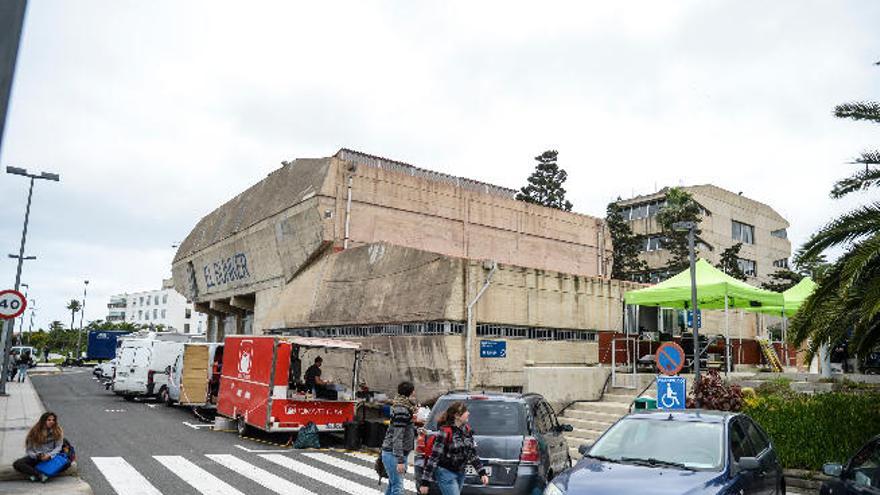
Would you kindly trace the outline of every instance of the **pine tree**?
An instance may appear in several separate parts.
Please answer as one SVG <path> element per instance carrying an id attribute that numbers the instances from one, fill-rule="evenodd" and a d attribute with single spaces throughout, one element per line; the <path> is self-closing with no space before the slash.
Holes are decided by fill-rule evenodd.
<path id="1" fill-rule="evenodd" d="M 611 202 L 607 207 L 606 224 L 609 229 L 612 239 L 612 262 L 612 279 L 636 281 L 639 275 L 647 271 L 648 267 L 647 263 L 639 258 L 644 242 L 644 236 L 634 234 L 630 226 L 623 218 L 620 206 L 615 202 Z"/>
<path id="2" fill-rule="evenodd" d="M 747 278 L 745 274 L 740 267 L 738 262 L 739 258 L 739 253 L 742 247 L 742 243 L 738 243 L 722 251 L 720 262 L 715 266 L 726 274 L 739 280 L 745 281 Z"/>
<path id="3" fill-rule="evenodd" d="M 761 288 L 778 292 L 783 292 L 797 285 L 805 276 L 786 268 L 783 268 L 778 270 L 770 275 L 771 281 L 767 282 L 761 284 Z"/>
<path id="4" fill-rule="evenodd" d="M 664 236 L 663 245 L 670 253 L 671 257 L 666 267 L 669 273 L 676 274 L 689 266 L 688 232 L 675 231 L 673 224 L 680 222 L 693 222 L 698 225 L 700 221 L 702 208 L 693 198 L 691 194 L 679 188 L 670 188 L 666 194 L 666 203 L 657 214 L 657 221 L 662 227 Z M 701 231 L 698 227 L 695 231 L 695 237 L 699 237 Z M 699 247 L 695 245 L 695 257 Z M 704 241 L 700 240 L 700 243 L 707 245 Z"/>
<path id="5" fill-rule="evenodd" d="M 562 187 L 567 178 L 567 174 L 564 169 L 559 168 L 557 162 L 558 152 L 554 150 L 549 150 L 534 158 L 538 163 L 535 170 L 527 180 L 529 185 L 521 188 L 520 192 L 516 195 L 516 199 L 526 202 L 559 209 L 565 211 L 571 211 L 573 206 L 571 202 L 565 199 L 566 190 Z"/>

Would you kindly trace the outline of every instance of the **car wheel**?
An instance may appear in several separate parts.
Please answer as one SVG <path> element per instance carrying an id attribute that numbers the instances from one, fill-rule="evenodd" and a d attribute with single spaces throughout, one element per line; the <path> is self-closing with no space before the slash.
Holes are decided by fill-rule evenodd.
<path id="1" fill-rule="evenodd" d="M 130 402 L 134 400 L 134 396 L 132 395 L 123 395 L 123 399 Z"/>
<path id="2" fill-rule="evenodd" d="M 239 436 L 245 436 L 250 430 L 250 426 L 246 422 L 244 417 L 240 416 L 237 421 L 237 429 Z"/>
<path id="3" fill-rule="evenodd" d="M 166 406 L 170 407 L 174 405 L 174 403 L 170 396 L 170 394 L 168 388 L 163 388 L 160 394 L 162 400 Z"/>

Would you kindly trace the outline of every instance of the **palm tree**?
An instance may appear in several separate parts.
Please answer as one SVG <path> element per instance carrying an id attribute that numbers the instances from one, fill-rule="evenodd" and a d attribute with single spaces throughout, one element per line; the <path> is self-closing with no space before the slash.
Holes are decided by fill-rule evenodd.
<path id="1" fill-rule="evenodd" d="M 849 349 L 862 357 L 880 342 L 880 200 L 849 212 L 830 222 L 812 236 L 796 255 L 796 263 L 809 264 L 810 260 L 820 259 L 824 251 L 836 247 L 845 249 L 845 253 L 819 273 L 816 290 L 806 301 L 792 321 L 791 332 L 794 343 L 800 345 L 809 339 L 810 345 L 807 359 L 811 360 L 821 345 L 837 343 L 851 332 Z M 866 167 L 852 175 L 837 182 L 830 193 L 832 198 L 841 198 L 853 192 L 880 187 L 880 151 L 863 152 L 853 163 Z M 880 123 L 880 102 L 855 102 L 836 106 L 835 117 Z"/>
<path id="2" fill-rule="evenodd" d="M 81 310 L 81 303 L 77 300 L 71 300 L 68 304 L 66 308 L 67 310 L 71 311 L 71 324 L 70 329 L 73 330 L 74 328 L 75 314 Z"/>

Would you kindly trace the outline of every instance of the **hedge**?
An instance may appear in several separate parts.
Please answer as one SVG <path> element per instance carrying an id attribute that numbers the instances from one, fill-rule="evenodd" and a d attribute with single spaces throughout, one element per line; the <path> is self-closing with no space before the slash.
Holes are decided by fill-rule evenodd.
<path id="1" fill-rule="evenodd" d="M 798 469 L 820 470 L 825 462 L 845 462 L 873 436 L 880 434 L 880 393 L 850 393 L 834 392 L 811 395 L 795 394 L 775 394 L 750 398 L 745 401 L 743 411 L 760 424 L 769 435 L 784 467 Z"/>

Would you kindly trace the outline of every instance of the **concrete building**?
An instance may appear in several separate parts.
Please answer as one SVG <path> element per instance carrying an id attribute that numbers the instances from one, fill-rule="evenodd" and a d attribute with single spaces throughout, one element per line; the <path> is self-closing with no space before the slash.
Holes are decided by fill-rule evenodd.
<path id="1" fill-rule="evenodd" d="M 702 242 L 698 244 L 699 256 L 714 264 L 718 264 L 722 251 L 738 243 L 742 243 L 739 262 L 740 268 L 748 277 L 747 282 L 757 286 L 770 280 L 770 275 L 781 268 L 787 268 L 791 252 L 791 245 L 787 237 L 789 222 L 771 207 L 763 203 L 713 185 L 712 184 L 680 187 L 690 193 L 703 210 L 700 225 Z M 662 228 L 656 220 L 656 215 L 665 203 L 667 187 L 658 192 L 623 200 L 617 203 L 622 207 L 624 218 L 628 220 L 634 233 L 647 236 L 642 257 L 647 263 L 651 271 L 645 280 L 653 282 L 666 278 L 665 267 L 671 255 L 663 246 Z"/>
<path id="2" fill-rule="evenodd" d="M 162 289 L 157 290 L 129 293 L 111 296 L 108 306 L 107 322 L 127 322 L 147 326 L 157 326 L 161 325 L 168 329 L 184 333 L 200 334 L 205 332 L 207 325 L 207 316 L 196 311 L 192 303 L 174 289 L 171 278 L 163 281 Z"/>
<path id="3" fill-rule="evenodd" d="M 291 334 L 357 339 L 377 351 L 360 369 L 371 388 L 389 391 L 402 376 L 417 380 L 424 396 L 464 385 L 467 363 L 472 363 L 472 387 L 522 391 L 528 366 L 581 366 L 611 362 L 611 341 L 624 330 L 623 293 L 639 285 L 610 279 L 610 237 L 602 219 L 515 201 L 513 190 L 419 168 L 403 163 L 344 149 L 329 157 L 291 161 L 200 220 L 179 248 L 172 266 L 174 286 L 208 316 L 208 340 L 221 340 L 226 334 Z M 325 369 L 332 377 L 350 374 L 351 363 L 335 363 L 325 355 Z M 480 348 L 495 342 L 506 344 L 505 357 L 481 357 Z"/>

